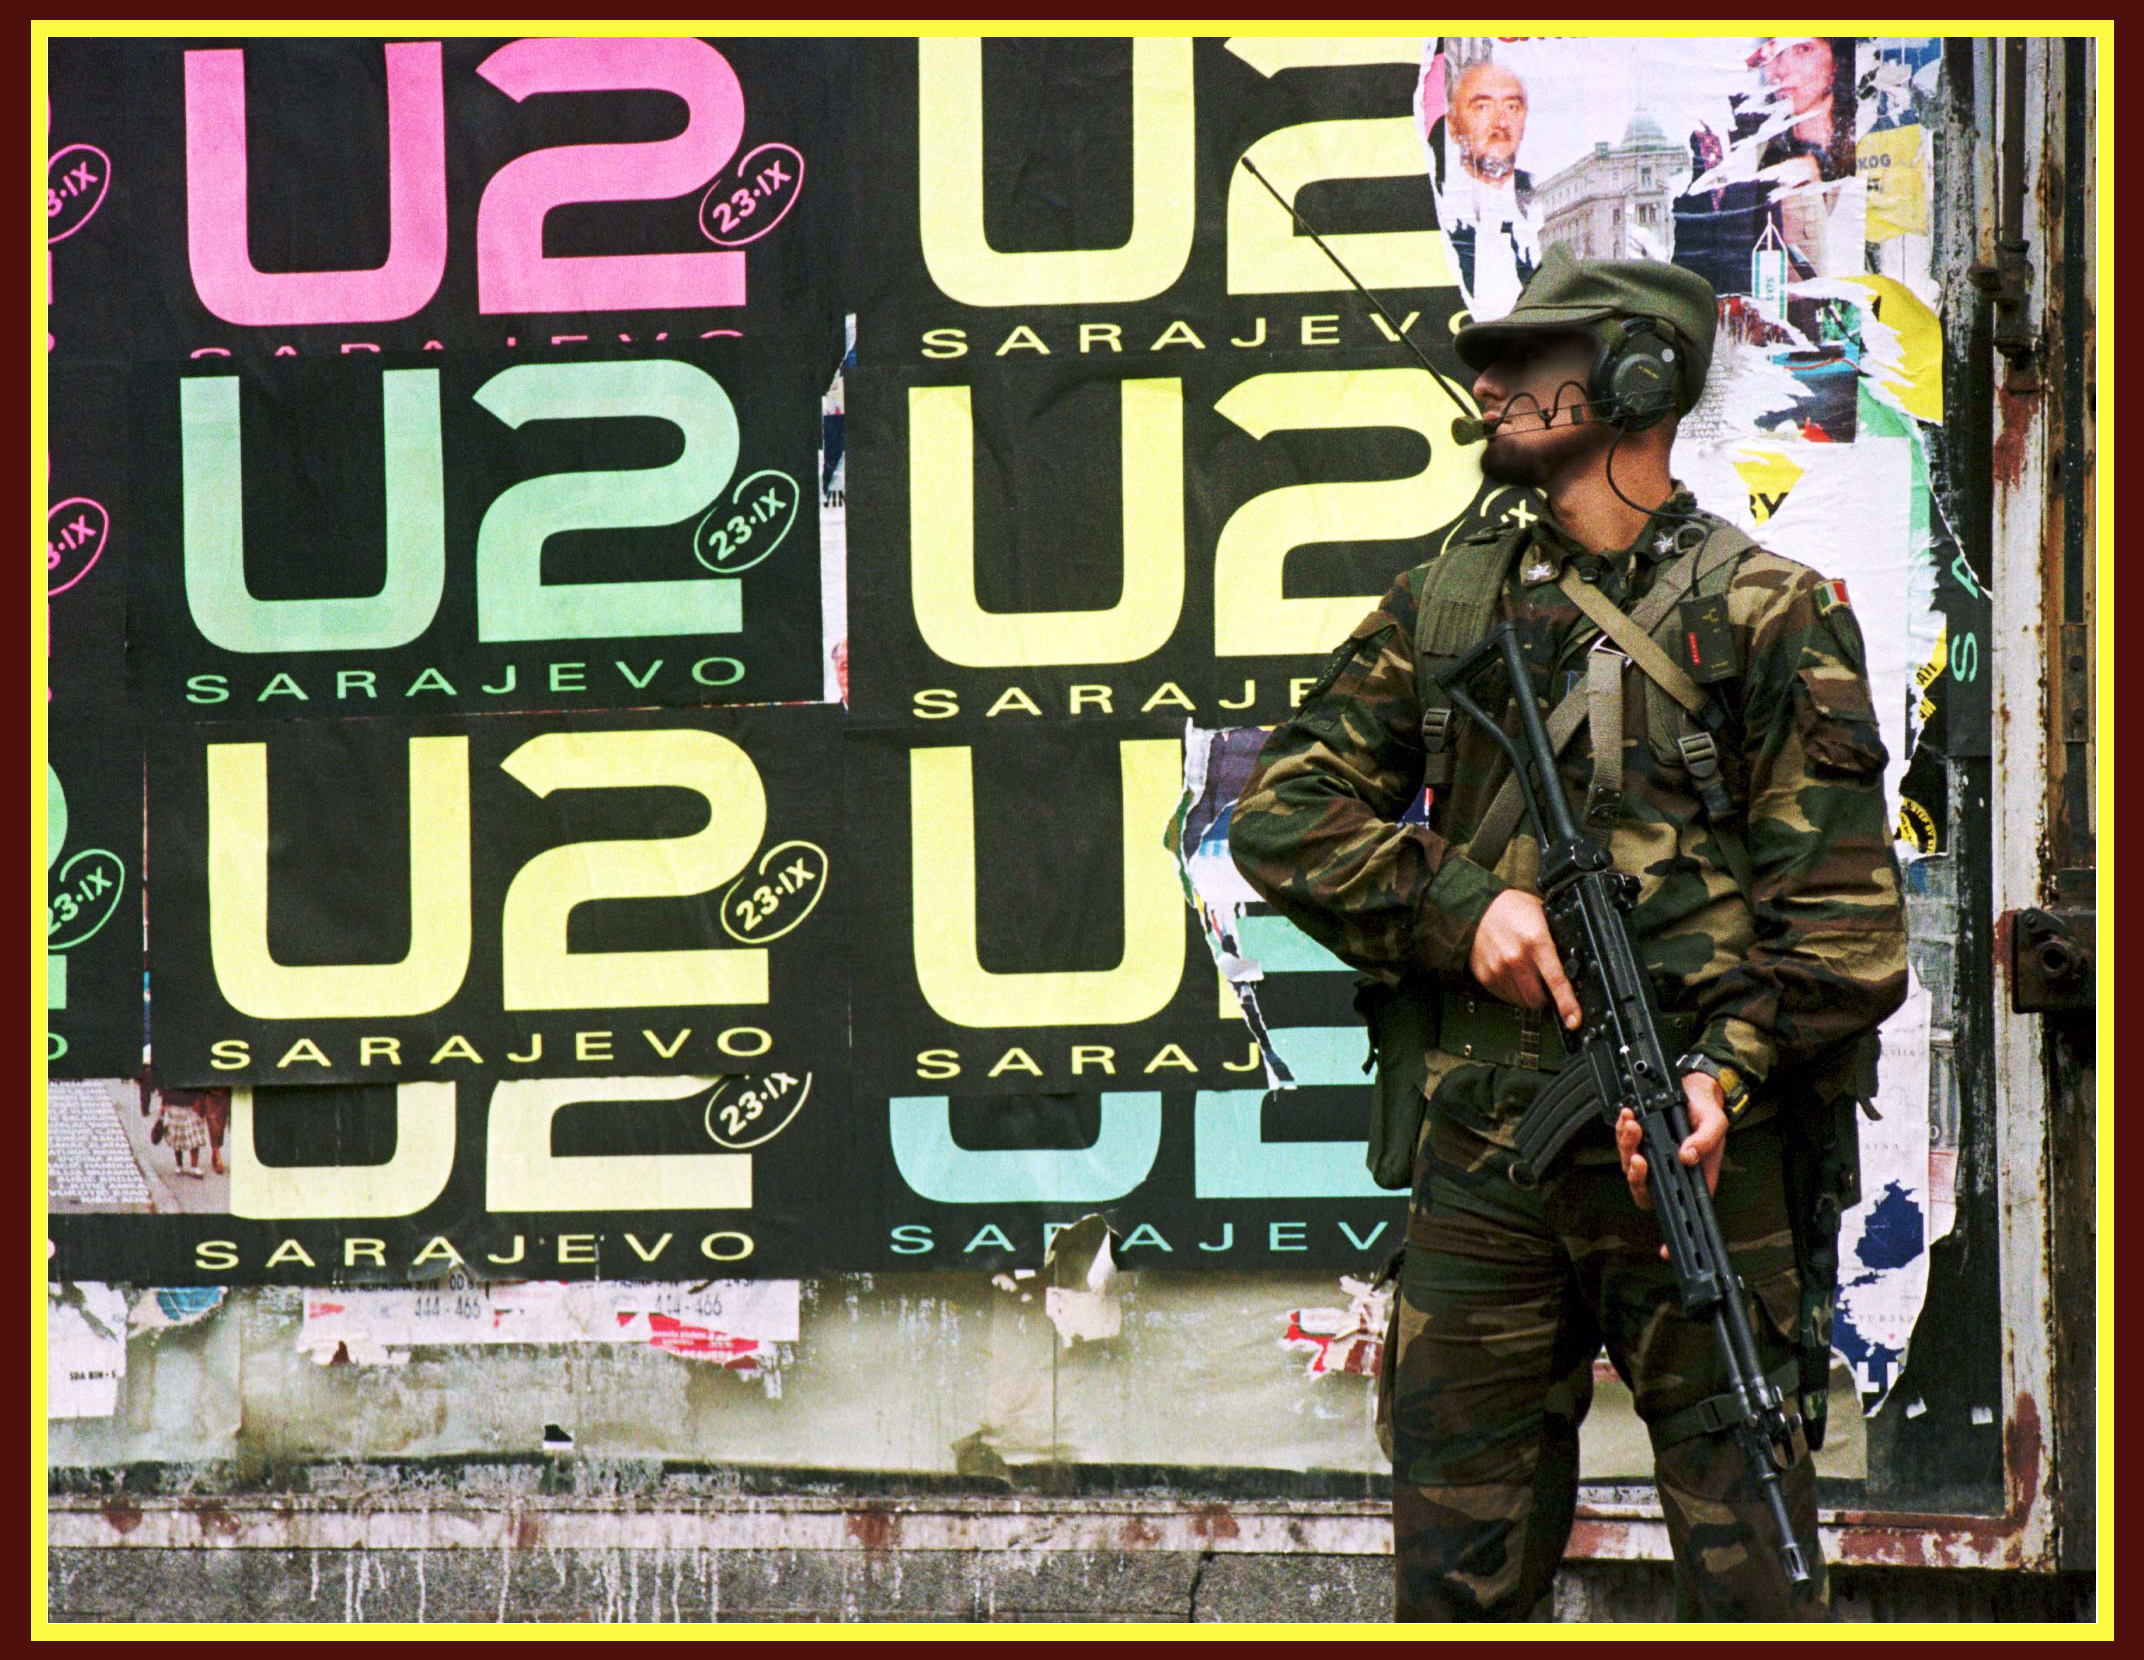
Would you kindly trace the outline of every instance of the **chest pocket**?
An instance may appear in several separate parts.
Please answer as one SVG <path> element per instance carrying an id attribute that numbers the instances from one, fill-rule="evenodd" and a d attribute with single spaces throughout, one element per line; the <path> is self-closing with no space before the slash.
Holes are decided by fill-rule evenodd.
<path id="1" fill-rule="evenodd" d="M 1733 803 L 1747 801 L 1749 782 L 1747 762 L 1741 748 L 1739 722 L 1731 720 L 1718 735 L 1707 734 L 1703 726 L 1648 676 L 1637 675 L 1644 683 L 1642 724 L 1636 736 L 1647 747 L 1658 770 L 1671 779 L 1687 772 L 1692 792 L 1704 797 L 1708 760 L 1720 786 Z M 1720 688 L 1723 706 L 1731 706 L 1739 687 L 1731 685 Z"/>

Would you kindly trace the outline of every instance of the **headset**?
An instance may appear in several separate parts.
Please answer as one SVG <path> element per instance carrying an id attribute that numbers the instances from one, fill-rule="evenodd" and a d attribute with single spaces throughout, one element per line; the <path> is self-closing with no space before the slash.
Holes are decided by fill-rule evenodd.
<path id="1" fill-rule="evenodd" d="M 1643 430 L 1658 423 L 1675 409 L 1682 383 L 1683 354 L 1657 321 L 1646 316 L 1619 320 L 1603 328 L 1601 344 L 1586 387 L 1588 401 L 1609 422 L 1626 432 Z"/>
<path id="2" fill-rule="evenodd" d="M 1608 487 L 1627 505 L 1644 514 L 1662 511 L 1631 500 L 1613 480 L 1613 461 L 1624 436 L 1657 424 L 1675 410 L 1683 380 L 1685 356 L 1667 328 L 1649 317 L 1620 319 L 1602 329 L 1602 341 L 1578 407 L 1591 410 L 1617 429 L 1605 462 Z M 1497 431 L 1504 419 L 1469 413 L 1469 404 L 1451 378 L 1438 369 L 1395 321 L 1377 296 L 1366 289 L 1293 205 L 1245 154 L 1239 161 L 1385 321 L 1389 335 L 1409 350 L 1461 411 L 1450 427 L 1456 444 L 1474 444 Z M 1535 412 L 1546 431 L 1564 406 L 1560 387 L 1553 407 L 1542 416 L 1536 399 Z M 1701 523 L 1698 514 L 1674 512 L 1668 516 Z"/>

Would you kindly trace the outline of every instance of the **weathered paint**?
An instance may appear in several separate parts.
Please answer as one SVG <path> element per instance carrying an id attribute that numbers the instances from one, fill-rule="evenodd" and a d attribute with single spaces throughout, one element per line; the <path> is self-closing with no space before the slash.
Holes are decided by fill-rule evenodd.
<path id="1" fill-rule="evenodd" d="M 860 1553 L 969 1551 L 1389 1555 L 1392 1547 L 1389 1507 L 1381 1500 L 1192 1503 L 1172 1500 L 991 1498 L 901 1499 L 859 1504 L 851 1500 L 742 1495 L 675 1505 L 643 1499 L 547 1499 L 519 1496 L 486 1503 L 446 1495 L 420 1507 L 354 1509 L 335 1499 L 289 1496 L 211 1501 L 151 1498 L 119 1505 L 92 1499 L 60 1500 L 52 1507 L 50 1542 L 54 1549 L 85 1548 L 533 1552 L 559 1550 L 835 1551 Z M 2038 1411 L 2028 1396 L 2014 1404 L 2012 1466 L 2023 1474 L 2006 1517 L 1972 1518 L 1843 1510 L 1822 1513 L 1819 1533 L 1827 1560 L 1850 1564 L 2007 1568 L 2039 1566 L 2030 1519 L 2041 1510 Z M 1666 1527 L 1649 1501 L 1580 1505 L 1568 1555 L 1579 1560 L 1665 1562 L 1670 1556 Z"/>
<path id="2" fill-rule="evenodd" d="M 2048 1253 L 2048 1163 L 2044 1021 L 2012 1012 L 2008 996 L 1997 995 L 1993 1012 L 1998 1204 L 2004 1387 L 2013 1409 L 2005 1426 L 2004 1457 L 2009 1516 L 1958 1533 L 1925 1535 L 1925 1561 L 2042 1568 L 2054 1566 L 2052 1507 L 2041 1502 L 2044 1446 L 2038 1402 L 2052 1397 L 2052 1268 Z M 1993 706 L 2002 713 L 1992 732 L 1994 910 L 1998 915 L 2041 903 L 2048 823 L 2047 645 L 2043 553 L 2055 434 L 2045 408 L 2045 377 L 2037 377 L 2041 391 L 1995 390 L 1990 661 Z M 2045 166 L 2050 146 L 2061 143 L 2062 42 L 2028 40 L 2023 90 L 2028 178 Z M 2057 274 L 2049 250 L 2061 244 L 2044 193 L 2028 199 L 2025 227 L 2033 305 L 2043 308 Z M 1993 224 L 1993 192 L 1980 199 L 1981 224 Z M 2008 939 L 1997 936 L 1996 970 L 2005 974 Z"/>

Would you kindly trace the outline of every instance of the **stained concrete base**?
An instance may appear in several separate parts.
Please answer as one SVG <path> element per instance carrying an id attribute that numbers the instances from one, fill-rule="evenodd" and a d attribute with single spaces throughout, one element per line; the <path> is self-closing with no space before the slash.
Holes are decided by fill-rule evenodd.
<path id="1" fill-rule="evenodd" d="M 50 1551 L 50 1617 L 56 1622 L 831 1622 L 1381 1622 L 1390 1618 L 1391 1566 L 1389 1557 L 1178 1552 L 516 1550 L 411 1551 L 119 1548 Z M 2096 1604 L 2090 1577 L 1977 1572 L 1835 1569 L 1835 1608 L 1843 1621 L 2090 1621 Z M 1666 1566 L 1649 1563 L 1573 1563 L 1535 1618 L 1560 1622 L 1629 1622 L 1673 1618 L 1672 1580 Z"/>

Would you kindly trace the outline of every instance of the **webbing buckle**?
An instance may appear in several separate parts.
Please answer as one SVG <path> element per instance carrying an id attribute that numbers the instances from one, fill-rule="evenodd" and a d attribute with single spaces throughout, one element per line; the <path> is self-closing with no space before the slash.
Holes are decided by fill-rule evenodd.
<path id="1" fill-rule="evenodd" d="M 1678 738 L 1677 747 L 1696 787 L 1707 818 L 1717 823 L 1727 822 L 1734 817 L 1735 807 L 1722 779 L 1717 742 L 1711 732 L 1700 732 Z"/>
<path id="2" fill-rule="evenodd" d="M 1422 713 L 1420 729 L 1424 752 L 1423 783 L 1429 789 L 1440 790 L 1449 784 L 1453 762 L 1449 742 L 1454 711 L 1449 705 L 1426 708 Z"/>

